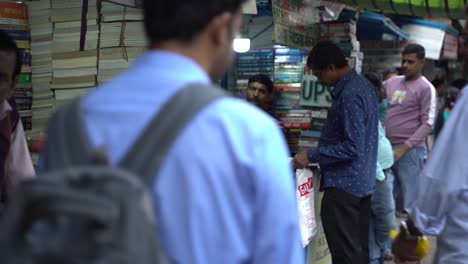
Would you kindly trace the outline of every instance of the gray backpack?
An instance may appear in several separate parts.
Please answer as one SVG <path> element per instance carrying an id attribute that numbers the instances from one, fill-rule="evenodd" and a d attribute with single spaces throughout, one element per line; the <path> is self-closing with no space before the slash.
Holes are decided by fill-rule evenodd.
<path id="1" fill-rule="evenodd" d="M 83 125 L 79 98 L 57 112 L 52 119 L 49 127 L 47 148 L 48 166 L 50 172 L 39 176 L 35 179 L 24 183 L 12 197 L 2 216 L 0 224 L 0 256 L 2 264 L 156 264 L 165 262 L 160 249 L 151 201 L 149 187 L 154 181 L 153 177 L 158 170 L 163 159 L 177 136 L 190 120 L 204 107 L 215 100 L 227 96 L 222 90 L 208 85 L 194 84 L 184 88 L 170 99 L 153 119 L 116 168 L 107 164 L 105 151 L 91 149 Z"/>

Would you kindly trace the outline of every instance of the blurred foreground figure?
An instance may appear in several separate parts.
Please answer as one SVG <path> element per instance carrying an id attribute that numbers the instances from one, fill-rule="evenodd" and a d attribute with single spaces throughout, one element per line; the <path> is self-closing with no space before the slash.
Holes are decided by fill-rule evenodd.
<path id="1" fill-rule="evenodd" d="M 421 175 L 420 186 L 420 191 L 414 204 L 408 211 L 410 219 L 408 228 L 412 236 L 428 235 L 437 237 L 437 250 L 435 258 L 435 264 L 464 264 L 468 262 L 468 183 L 468 166 L 466 158 L 468 154 L 468 139 L 467 135 L 468 125 L 468 96 L 466 92 L 458 101 L 439 137 L 429 158 L 426 168 Z M 401 260 L 411 260 L 414 256 L 414 243 L 400 237 L 394 242 L 393 249 L 394 255 Z M 464 55 L 468 56 L 468 46 L 465 46 Z M 468 22 L 463 33 L 468 34 Z"/>

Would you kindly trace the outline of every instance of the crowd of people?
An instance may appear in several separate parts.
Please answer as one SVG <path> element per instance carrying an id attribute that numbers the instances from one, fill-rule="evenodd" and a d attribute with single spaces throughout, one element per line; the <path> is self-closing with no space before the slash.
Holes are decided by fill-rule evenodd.
<path id="1" fill-rule="evenodd" d="M 321 218 L 333 263 L 381 263 L 385 260 L 403 261 L 412 258 L 411 248 L 403 247 L 401 239 L 390 241 L 389 230 L 397 228 L 397 215 L 406 215 L 414 235 L 433 235 L 438 237 L 436 263 L 467 263 L 468 211 L 468 168 L 463 160 L 466 155 L 468 121 L 467 96 L 463 96 L 464 79 L 455 80 L 447 88 L 447 80 L 436 79 L 431 82 L 422 74 L 426 62 L 424 46 L 411 43 L 403 49 L 401 69 L 388 69 L 383 75 L 371 72 L 360 74 L 351 68 L 339 47 L 329 41 L 321 41 L 308 54 L 307 65 L 322 84 L 334 87 L 331 93 L 333 101 L 317 148 L 297 153 L 291 163 L 296 168 L 305 168 L 311 163 L 319 163 L 321 175 L 320 189 L 323 193 Z M 182 130 L 163 159 L 150 187 L 157 234 L 168 263 L 304 263 L 304 252 L 301 243 L 293 173 L 286 144 L 279 123 L 269 115 L 274 101 L 274 88 L 269 76 L 259 75 L 251 78 L 248 83 L 246 102 L 232 97 L 223 97 L 207 105 Z M 217 81 L 232 63 L 232 40 L 241 27 L 243 0 L 180 0 L 176 9 L 170 1 L 144 0 L 145 25 L 150 47 L 128 71 L 82 98 L 79 105 L 89 143 L 95 149 L 105 146 L 107 160 L 111 166 L 117 165 L 153 118 L 172 97 L 189 85 L 195 83 L 206 85 Z M 19 183 L 36 176 L 24 137 L 24 131 L 12 96 L 21 65 L 15 42 L 4 33 L 0 32 L 0 185 L 1 205 L 8 204 Z M 50 171 L 50 150 L 46 148 L 41 155 L 38 173 Z M 428 154 L 428 139 L 434 135 L 435 147 Z M 399 196 L 403 202 L 399 207 L 397 201 Z M 56 139 L 48 138 L 48 145 Z"/>

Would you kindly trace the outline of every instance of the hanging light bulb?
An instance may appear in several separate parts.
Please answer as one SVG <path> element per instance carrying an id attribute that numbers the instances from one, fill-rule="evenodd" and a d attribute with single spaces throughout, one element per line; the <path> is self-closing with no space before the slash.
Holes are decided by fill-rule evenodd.
<path id="1" fill-rule="evenodd" d="M 233 40 L 233 50 L 238 53 L 244 53 L 250 50 L 250 39 L 248 38 L 244 38 L 238 37 Z"/>

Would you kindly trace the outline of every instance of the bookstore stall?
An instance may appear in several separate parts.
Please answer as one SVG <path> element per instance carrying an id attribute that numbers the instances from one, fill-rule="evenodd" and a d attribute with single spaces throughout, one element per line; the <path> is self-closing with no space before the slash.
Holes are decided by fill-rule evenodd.
<path id="1" fill-rule="evenodd" d="M 349 64 L 359 71 L 374 71 L 381 72 L 388 68 L 400 66 L 402 48 L 410 41 L 422 44 L 428 51 L 428 58 L 441 63 L 429 63 L 428 74 L 434 72 L 435 65 L 445 65 L 445 71 L 452 74 L 451 79 L 463 76 L 463 63 L 458 60 L 458 47 L 462 42 L 458 31 L 450 25 L 400 15 L 382 16 L 383 12 L 396 14 L 384 4 L 387 0 L 373 1 L 378 8 L 357 2 L 339 4 L 335 2 L 315 1 L 306 4 L 298 0 L 275 0 L 271 1 L 249 1 L 244 10 L 246 21 L 240 35 L 235 40 L 240 48 L 233 69 L 220 84 L 241 97 L 245 94 L 248 77 L 260 73 L 267 74 L 275 82 L 276 104 L 272 114 L 282 120 L 287 131 L 286 135 L 292 153 L 296 153 L 300 147 L 315 147 L 331 100 L 328 93 L 331 88 L 322 86 L 304 66 L 307 53 L 320 38 L 334 41 L 347 53 Z M 37 152 L 48 120 L 55 108 L 109 80 L 128 68 L 146 47 L 142 10 L 135 7 L 142 3 L 134 0 L 41 0 L 20 2 L 0 1 L 0 30 L 6 30 L 14 38 L 21 49 L 22 71 L 15 96 L 22 119 L 30 140 L 33 154 Z M 426 13 L 415 7 L 412 15 L 423 15 L 430 11 L 432 17 L 445 15 L 453 18 L 461 15 L 456 7 L 462 6 L 461 1 L 448 1 L 450 7 L 441 13 L 438 6 L 425 8 Z M 369 12 L 362 9 L 381 12 Z"/>
<path id="2" fill-rule="evenodd" d="M 20 2 L 16 1 L 0 1 L 0 30 L 6 30 L 15 40 L 21 51 L 22 70 L 15 95 L 18 109 L 27 134 L 27 138 L 30 145 L 33 161 L 37 162 L 38 154 L 43 143 L 44 133 L 49 119 L 54 110 L 75 97 L 82 95 L 104 82 L 116 76 L 127 68 L 146 47 L 146 42 L 143 25 L 143 14 L 141 9 L 134 8 L 118 4 L 133 1 L 115 1 L 111 2 L 91 0 L 41 0 Z"/>
<path id="3" fill-rule="evenodd" d="M 245 98 L 249 78 L 258 74 L 268 75 L 274 83 L 275 95 L 275 102 L 270 114 L 280 121 L 292 156 L 302 150 L 316 148 L 332 99 L 329 92 L 334 88 L 322 85 L 305 65 L 308 53 L 319 40 L 329 40 L 337 44 L 346 54 L 349 65 L 359 72 L 376 72 L 382 75 L 386 70 L 401 67 L 401 52 L 407 43 L 417 43 L 426 47 L 428 62 L 424 74 L 430 80 L 438 76 L 438 71 L 443 71 L 443 75 L 449 81 L 463 76 L 463 62 L 459 58 L 459 48 L 462 42 L 456 25 L 461 14 L 454 11 L 449 20 L 446 12 L 438 12 L 440 8 L 424 7 L 424 10 L 435 10 L 430 15 L 421 13 L 424 19 L 402 14 L 396 15 L 393 9 L 379 9 L 364 7 L 355 2 L 330 3 L 323 1 L 314 1 L 315 4 L 304 5 L 302 1 L 277 1 L 271 2 L 271 14 L 263 13 L 248 19 L 243 34 L 251 39 L 250 50 L 237 53 L 233 72 L 229 75 L 228 88 L 238 97 Z M 320 221 L 320 196 L 314 183 L 319 183 L 319 170 L 317 164 L 311 164 L 312 176 L 312 184 L 309 178 L 296 179 L 298 188 L 306 186 L 315 190 L 313 198 L 316 208 L 301 208 L 301 210 L 314 210 L 315 217 L 308 222 L 301 223 L 304 229 L 309 229 L 310 233 L 303 234 L 304 244 L 308 246 L 308 263 L 332 263 Z M 370 1 L 378 3 L 382 7 L 390 1 Z M 301 200 L 306 198 L 297 196 L 301 207 Z M 456 14 L 458 19 L 453 19 Z"/>
<path id="4" fill-rule="evenodd" d="M 342 5 L 338 7 L 336 3 L 330 6 L 323 4 L 305 6 L 299 1 L 272 1 L 272 17 L 262 14 L 256 18 L 259 23 L 254 23 L 249 19 L 245 31 L 251 40 L 251 49 L 237 54 L 233 73 L 229 75 L 233 80 L 229 81 L 229 88 L 239 97 L 244 98 L 249 78 L 258 74 L 269 75 L 275 86 L 275 104 L 270 114 L 282 121 L 290 150 L 292 155 L 303 149 L 316 147 L 331 101 L 330 92 L 332 88 L 323 86 L 305 66 L 308 53 L 319 40 L 329 40 L 336 43 L 346 54 L 349 64 L 359 72 L 376 72 L 382 75 L 386 70 L 401 67 L 401 53 L 406 44 L 413 42 L 420 44 L 426 48 L 427 66 L 424 73 L 429 80 L 433 79 L 441 69 L 436 68 L 441 65 L 445 65 L 444 74 L 449 81 L 463 76 L 463 61 L 459 60 L 459 47 L 462 42 L 459 31 L 451 25 L 412 17 L 393 15 L 386 16 L 374 12 L 362 11 L 350 6 Z M 266 41 L 270 37 L 270 43 Z"/>

